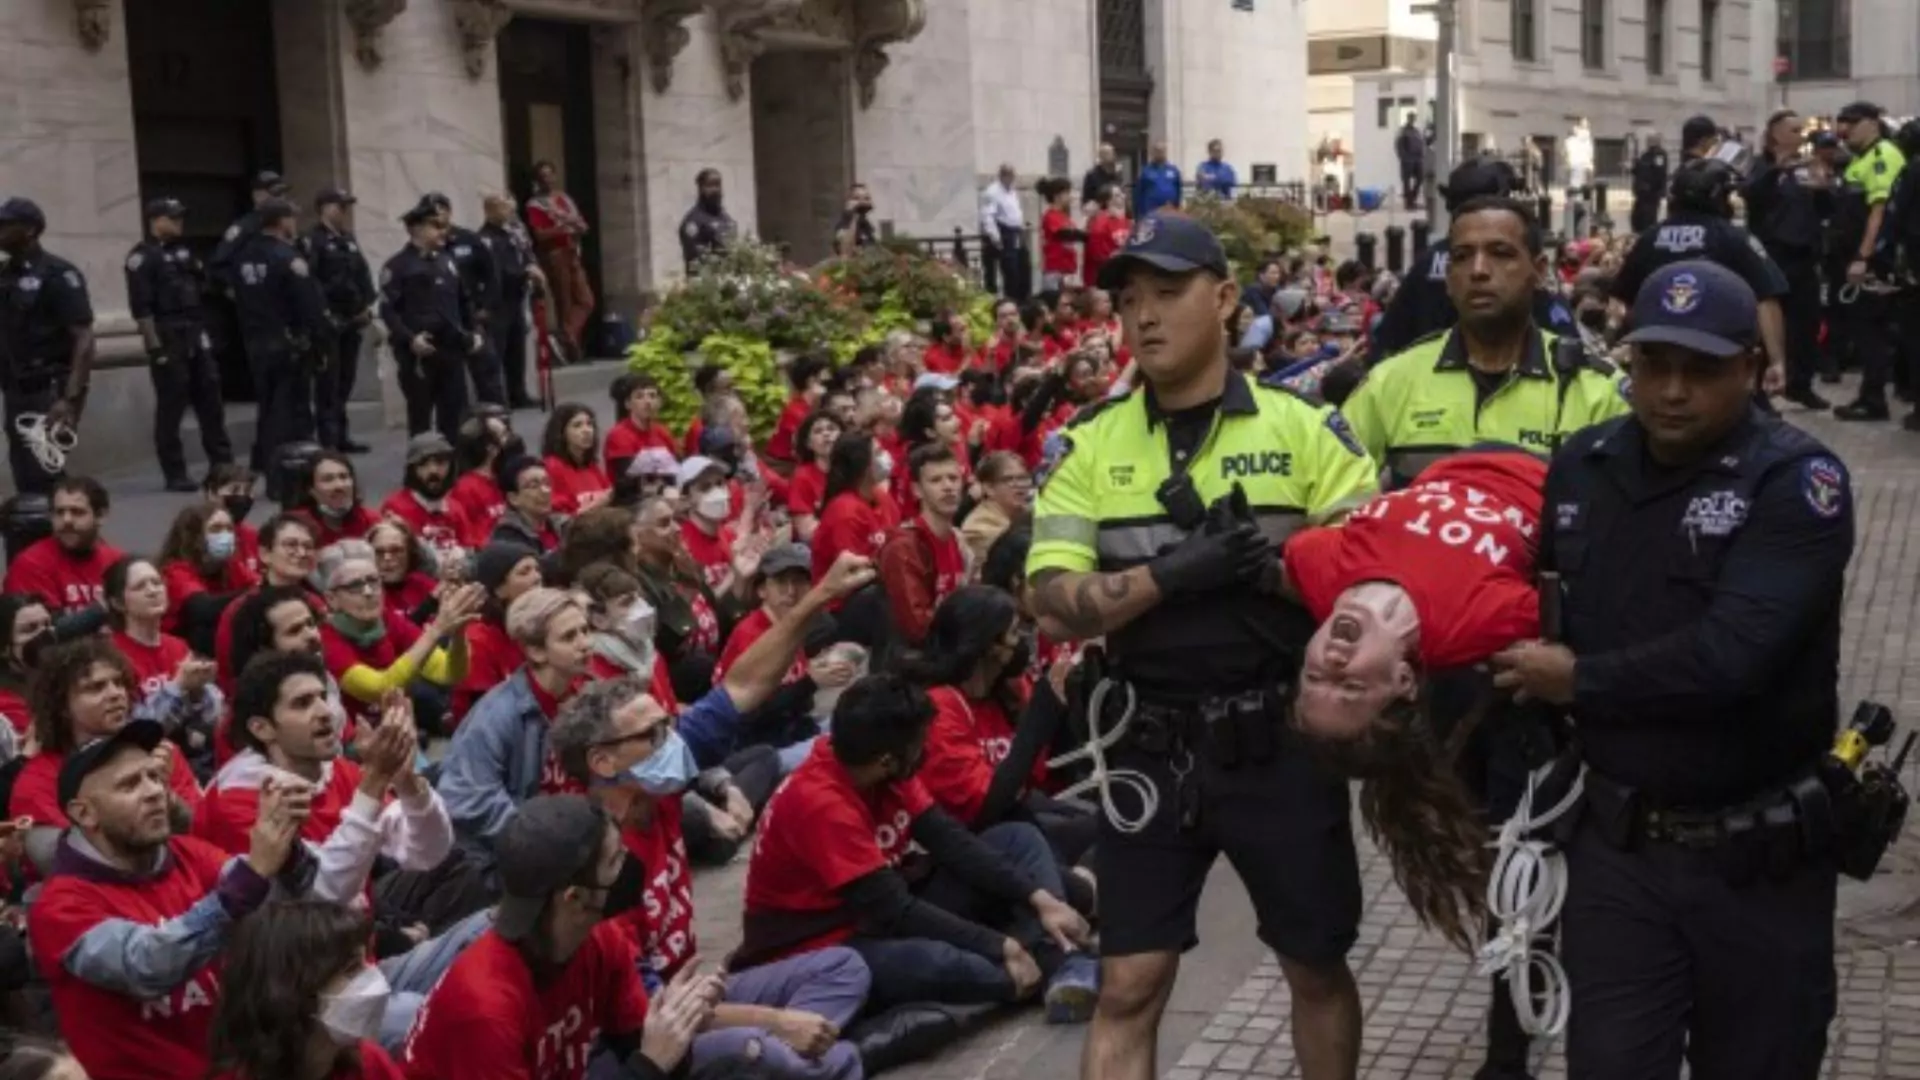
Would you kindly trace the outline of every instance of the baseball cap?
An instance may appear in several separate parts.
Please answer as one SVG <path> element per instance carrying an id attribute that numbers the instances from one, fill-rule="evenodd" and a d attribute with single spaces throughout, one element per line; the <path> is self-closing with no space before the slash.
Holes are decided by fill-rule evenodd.
<path id="1" fill-rule="evenodd" d="M 412 437 L 406 445 L 406 465 L 411 466 L 430 458 L 442 456 L 449 457 L 453 456 L 453 448 L 450 442 L 442 435 L 436 432 L 427 432 Z"/>
<path id="2" fill-rule="evenodd" d="M 806 572 L 811 574 L 812 560 L 810 549 L 806 543 L 794 542 L 770 548 L 762 557 L 755 574 L 756 579 L 764 579 L 791 572 Z"/>
<path id="3" fill-rule="evenodd" d="M 24 197 L 15 196 L 0 200 L 0 224 L 25 224 L 38 228 L 44 229 L 46 225 L 45 215 L 37 203 Z"/>
<path id="4" fill-rule="evenodd" d="M 1213 232 L 1197 220 L 1178 213 L 1157 211 L 1136 221 L 1125 245 L 1101 270 L 1097 283 L 1102 289 L 1116 290 L 1124 285 L 1127 275 L 1137 264 L 1174 274 L 1185 274 L 1208 269 L 1223 278 L 1230 277 L 1225 251 Z"/>
<path id="5" fill-rule="evenodd" d="M 263 191 L 278 196 L 285 195 L 291 189 L 280 173 L 270 170 L 262 170 L 255 175 L 252 182 L 252 191 Z"/>
<path id="6" fill-rule="evenodd" d="M 357 198 L 348 191 L 337 187 L 328 187 L 317 194 L 315 201 L 316 209 L 331 205 L 351 206 L 357 203 Z"/>
<path id="7" fill-rule="evenodd" d="M 724 464 L 704 455 L 695 455 L 680 462 L 675 475 L 676 486 L 684 489 L 696 481 L 710 470 L 726 473 L 727 468 Z"/>
<path id="8" fill-rule="evenodd" d="M 494 841 L 496 868 L 502 894 L 495 913 L 494 932 L 508 942 L 518 942 L 532 934 L 552 896 L 573 885 L 592 886 L 608 819 L 583 795 L 539 795 L 523 803 Z"/>
<path id="9" fill-rule="evenodd" d="M 1862 120 L 1878 120 L 1883 116 L 1883 110 L 1876 104 L 1863 100 L 1850 103 L 1843 107 L 1836 115 L 1836 122 L 1852 122 Z"/>
<path id="10" fill-rule="evenodd" d="M 627 475 L 634 478 L 655 476 L 676 477 L 679 462 L 671 451 L 661 447 L 655 446 L 643 449 L 634 457 L 627 469 Z"/>
<path id="11" fill-rule="evenodd" d="M 58 774 L 57 795 L 60 805 L 64 807 L 77 797 L 85 779 L 124 749 L 131 747 L 150 753 L 165 739 L 164 729 L 157 721 L 138 719 L 128 721 L 112 734 L 93 740 L 67 756 Z"/>
<path id="12" fill-rule="evenodd" d="M 158 218 L 182 219 L 186 213 L 186 208 L 180 200 L 172 198 L 157 198 L 148 202 L 145 207 L 145 216 L 148 221 Z"/>
<path id="13" fill-rule="evenodd" d="M 1632 330 L 1622 339 L 1630 344 L 1665 343 L 1718 358 L 1730 358 L 1749 350 L 1757 341 L 1758 311 L 1755 293 L 1743 279 L 1724 267 L 1702 260 L 1690 260 L 1663 267 L 1643 284 L 1634 301 L 1629 322 Z"/>

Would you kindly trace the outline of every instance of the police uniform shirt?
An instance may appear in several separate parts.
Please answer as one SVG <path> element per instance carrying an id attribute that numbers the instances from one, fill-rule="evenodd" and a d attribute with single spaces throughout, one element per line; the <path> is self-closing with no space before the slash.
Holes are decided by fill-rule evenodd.
<path id="1" fill-rule="evenodd" d="M 500 275 L 491 249 L 476 231 L 455 225 L 448 230 L 443 251 L 454 263 L 459 274 L 471 312 L 476 315 L 490 311 L 497 303 L 501 289 Z"/>
<path id="2" fill-rule="evenodd" d="M 731 242 L 736 232 L 735 222 L 723 209 L 718 213 L 710 213 L 697 203 L 683 218 L 680 228 L 680 241 L 686 266 L 690 270 L 699 259 Z"/>
<path id="3" fill-rule="evenodd" d="M 243 338 L 251 347 L 273 349 L 296 344 L 292 337 L 305 337 L 308 345 L 332 330 L 323 297 L 305 258 L 294 245 L 277 236 L 263 235 L 245 248 L 235 266 L 235 302 Z"/>
<path id="4" fill-rule="evenodd" d="M 1491 376 L 1469 365 L 1464 337 L 1457 330 L 1432 336 L 1375 366 L 1341 407 L 1359 442 L 1389 473 L 1389 487 L 1403 487 L 1434 461 L 1486 441 L 1515 446 L 1542 456 L 1551 454 L 1567 434 L 1629 411 L 1626 381 L 1611 363 L 1588 352 L 1577 337 L 1559 338 L 1537 329 L 1525 354 L 1510 372 Z"/>
<path id="5" fill-rule="evenodd" d="M 1757 239 L 1743 229 L 1714 214 L 1690 210 L 1674 210 L 1667 218 L 1638 236 L 1611 286 L 1612 297 L 1631 307 L 1643 283 L 1661 267 L 1686 260 L 1706 259 L 1732 271 L 1744 279 L 1760 301 L 1782 298 L 1791 290 L 1788 282 Z"/>
<path id="6" fill-rule="evenodd" d="M 1637 199 L 1658 199 L 1665 193 L 1668 183 L 1668 159 L 1666 151 L 1661 148 L 1649 148 L 1641 154 L 1634 164 L 1632 172 L 1633 196 Z"/>
<path id="7" fill-rule="evenodd" d="M 1187 535 L 1160 499 L 1161 488 L 1182 470 L 1205 506 L 1242 486 L 1261 528 L 1276 550 L 1296 529 L 1347 513 L 1377 492 L 1376 469 L 1335 410 L 1310 404 L 1288 392 L 1254 385 L 1238 372 L 1228 372 L 1224 396 L 1215 404 L 1170 415 L 1158 407 L 1149 388 L 1086 409 L 1060 433 L 1056 452 L 1037 497 L 1028 576 L 1045 571 L 1120 572 L 1143 564 Z M 1274 598 L 1238 588 L 1212 596 L 1166 603 L 1106 637 L 1108 649 L 1126 677 L 1150 691 L 1173 696 L 1245 689 L 1277 676 L 1290 681 L 1313 625 L 1302 609 Z"/>
<path id="8" fill-rule="evenodd" d="M 1447 292 L 1446 276 L 1450 253 L 1443 243 L 1428 248 L 1410 271 L 1369 336 L 1368 362 L 1372 364 L 1403 350 L 1430 335 L 1452 328 L 1458 321 L 1458 313 Z M 1534 318 L 1536 325 L 1548 328 L 1556 333 L 1569 332 L 1574 328 L 1573 316 L 1562 299 L 1548 290 L 1540 289 L 1534 295 Z"/>
<path id="9" fill-rule="evenodd" d="M 76 266 L 61 257 L 41 250 L 31 255 L 7 257 L 0 265 L 0 313 L 4 313 L 4 349 L 0 349 L 0 361 L 22 365 L 7 373 L 17 378 L 27 369 L 41 369 L 67 365 L 72 353 L 75 328 L 92 326 L 94 319 L 87 282 Z"/>
<path id="10" fill-rule="evenodd" d="M 369 265 L 354 235 L 322 224 L 310 231 L 302 246 L 331 313 L 344 318 L 358 316 L 373 305 L 375 294 Z"/>
<path id="11" fill-rule="evenodd" d="M 422 332 L 431 335 L 437 348 L 464 354 L 472 334 L 469 304 L 455 261 L 443 251 L 425 252 L 411 244 L 387 261 L 381 276 L 381 313 L 397 349 L 403 349 Z"/>
<path id="12" fill-rule="evenodd" d="M 1905 168 L 1905 157 L 1892 140 L 1882 137 L 1855 159 L 1845 168 L 1838 227 L 1839 235 L 1851 245 L 1843 254 L 1849 262 L 1857 258 L 1872 209 L 1885 203 L 1890 199 L 1896 181 Z M 1876 257 L 1881 255 L 1893 238 L 1894 230 L 1884 221 L 1876 240 Z"/>
<path id="13" fill-rule="evenodd" d="M 1714 810 L 1788 780 L 1818 759 L 1839 723 L 1837 678 L 1844 575 L 1855 535 L 1846 467 L 1813 437 L 1757 409 L 1695 465 L 1665 469 L 1649 459 L 1639 422 L 1629 416 L 1574 435 L 1551 463 L 1546 484 L 1546 520 L 1539 567 L 1562 575 L 1565 640 L 1577 657 L 1572 708 L 1588 763 L 1607 777 L 1671 807 Z"/>
<path id="14" fill-rule="evenodd" d="M 1807 161 L 1777 162 L 1769 155 L 1761 155 L 1742 190 L 1750 229 L 1774 259 L 1802 260 L 1816 257 L 1820 243 L 1822 212 L 1819 195 L 1810 185 L 1810 169 Z"/>
<path id="15" fill-rule="evenodd" d="M 165 241 L 150 238 L 132 248 L 124 266 L 131 315 L 137 320 L 153 319 L 157 324 L 199 324 L 202 312 L 202 292 L 207 275 L 200 261 L 182 240 L 176 239 Z"/>
<path id="16" fill-rule="evenodd" d="M 237 286 L 237 264 L 244 249 L 260 230 L 260 218 L 257 211 L 249 211 L 228 227 L 208 261 L 209 272 L 214 278 L 232 286 Z"/>
<path id="17" fill-rule="evenodd" d="M 480 239 L 488 247 L 498 272 L 502 298 L 509 305 L 515 304 L 526 296 L 531 269 L 535 258 L 531 242 L 522 230 L 515 225 L 488 222 L 479 232 Z"/>

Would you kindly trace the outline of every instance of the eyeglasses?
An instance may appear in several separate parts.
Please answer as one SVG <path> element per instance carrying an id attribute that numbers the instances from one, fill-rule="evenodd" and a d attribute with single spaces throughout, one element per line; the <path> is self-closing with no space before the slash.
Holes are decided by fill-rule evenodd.
<path id="1" fill-rule="evenodd" d="M 309 541 L 291 540 L 283 540 L 275 543 L 274 549 L 289 554 L 302 554 L 311 553 L 316 549 L 316 545 Z"/>
<path id="2" fill-rule="evenodd" d="M 676 721 L 671 717 L 667 717 L 641 731 L 616 736 L 592 743 L 593 748 L 611 748 L 644 741 L 652 747 L 662 742 L 667 734 L 673 730 Z"/>
<path id="3" fill-rule="evenodd" d="M 541 490 L 548 490 L 552 487 L 550 478 L 542 476 L 525 480 L 518 485 L 518 490 L 524 491 Z"/>
<path id="4" fill-rule="evenodd" d="M 381 583 L 377 576 L 369 576 L 355 579 L 351 581 L 337 582 L 331 587 L 335 590 L 346 593 L 372 594 L 379 591 Z"/>

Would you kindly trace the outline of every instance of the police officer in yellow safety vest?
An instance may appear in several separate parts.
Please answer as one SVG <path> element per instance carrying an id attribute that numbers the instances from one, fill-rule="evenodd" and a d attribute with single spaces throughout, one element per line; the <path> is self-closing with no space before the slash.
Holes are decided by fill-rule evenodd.
<path id="1" fill-rule="evenodd" d="M 1887 387 L 1900 346 L 1893 333 L 1897 252 L 1893 223 L 1887 220 L 1893 189 L 1905 166 L 1904 155 L 1889 134 L 1880 106 L 1861 100 L 1840 109 L 1834 127 L 1855 157 L 1847 167 L 1835 210 L 1834 239 L 1849 260 L 1844 282 L 1829 282 L 1829 288 L 1840 290 L 1841 310 L 1846 311 L 1862 373 L 1856 400 L 1835 409 L 1836 418 L 1848 421 L 1890 419 Z"/>
<path id="2" fill-rule="evenodd" d="M 1428 337 L 1376 365 L 1341 408 L 1363 447 L 1388 470 L 1390 488 L 1405 487 L 1426 466 L 1447 455 L 1481 443 L 1503 443 L 1548 457 L 1567 434 L 1629 411 L 1626 382 L 1610 362 L 1587 353 L 1576 334 L 1559 339 L 1537 327 L 1532 318 L 1533 293 L 1548 272 L 1539 228 L 1523 205 L 1506 198 L 1490 197 L 1469 201 L 1451 218 L 1447 289 L 1461 316 L 1455 329 Z"/>
<path id="3" fill-rule="evenodd" d="M 1041 630 L 1057 640 L 1105 637 L 1109 694 L 1098 721 L 1104 730 L 1129 719 L 1107 762 L 1125 774 L 1110 785 L 1096 857 L 1102 921 L 1102 987 L 1081 1067 L 1088 1080 L 1151 1080 L 1159 1022 L 1183 952 L 1196 943 L 1196 907 L 1210 867 L 1223 852 L 1240 875 L 1257 913 L 1261 941 L 1276 952 L 1293 994 L 1294 1043 L 1306 1076 L 1352 1078 L 1357 1067 L 1361 1003 L 1345 958 L 1357 935 L 1360 889 L 1345 786 L 1285 731 L 1293 678 L 1313 629 L 1310 617 L 1278 596 L 1278 547 L 1293 530 L 1339 517 L 1377 492 L 1377 470 L 1336 412 L 1252 382 L 1229 366 L 1224 325 L 1240 302 L 1222 248 L 1210 230 L 1174 210 L 1143 217 L 1099 281 L 1113 293 L 1144 388 L 1085 411 L 1062 432 L 1064 448 L 1038 494 L 1028 571 Z"/>

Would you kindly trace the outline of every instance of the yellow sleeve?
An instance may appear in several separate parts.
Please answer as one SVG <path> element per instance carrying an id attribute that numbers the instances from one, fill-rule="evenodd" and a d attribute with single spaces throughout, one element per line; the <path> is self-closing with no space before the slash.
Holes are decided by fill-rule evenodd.
<path id="1" fill-rule="evenodd" d="M 390 690 L 403 689 L 409 685 L 416 673 L 415 665 L 404 653 L 388 668 L 383 671 L 364 664 L 351 665 L 339 678 L 342 692 L 355 700 L 369 704 L 378 703 Z"/>
<path id="2" fill-rule="evenodd" d="M 1339 518 L 1378 494 L 1380 468 L 1355 436 L 1347 419 L 1340 410 L 1323 407 L 1309 417 L 1314 427 L 1303 441 L 1310 467 L 1306 475 L 1312 487 L 1305 507 L 1310 524 L 1320 525 Z"/>
<path id="3" fill-rule="evenodd" d="M 1904 157 L 1891 140 L 1882 138 L 1873 152 L 1857 160 L 1848 170 L 1848 179 L 1858 183 L 1863 190 L 1869 207 L 1886 202 L 1890 197 L 1895 182 L 1904 168 Z"/>
<path id="4" fill-rule="evenodd" d="M 1391 437 L 1391 432 L 1384 399 L 1388 391 L 1386 374 L 1378 366 L 1366 377 L 1339 408 L 1340 414 L 1345 417 L 1353 435 L 1370 459 L 1377 463 L 1385 460 Z"/>
<path id="5" fill-rule="evenodd" d="M 468 664 L 468 651 L 463 647 L 451 651 L 443 645 L 435 648 L 420 671 L 420 676 L 437 686 L 450 687 L 462 681 L 466 677 Z"/>
<path id="6" fill-rule="evenodd" d="M 1042 485 L 1036 497 L 1032 543 L 1026 569 L 1029 577 L 1043 570 L 1090 572 L 1098 569 L 1098 523 L 1091 449 L 1078 444 L 1087 438 L 1087 432 L 1066 430 L 1059 433 L 1067 448 Z"/>
<path id="7" fill-rule="evenodd" d="M 1616 368 L 1610 375 L 1597 370 L 1583 373 L 1580 377 L 1584 408 L 1580 427 L 1591 426 L 1631 412 L 1630 393 L 1630 382 L 1625 371 Z M 1561 434 L 1571 434 L 1576 428 L 1569 427 Z"/>

